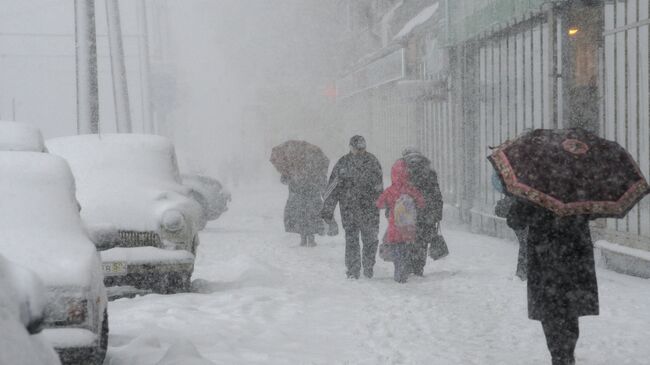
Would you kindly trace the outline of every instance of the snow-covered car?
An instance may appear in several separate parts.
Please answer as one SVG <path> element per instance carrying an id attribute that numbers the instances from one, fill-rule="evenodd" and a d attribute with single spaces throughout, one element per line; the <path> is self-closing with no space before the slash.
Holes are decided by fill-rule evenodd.
<path id="1" fill-rule="evenodd" d="M 102 364 L 105 355 L 108 336 L 107 295 L 103 282 L 100 258 L 82 223 L 75 194 L 75 182 L 69 166 L 62 158 L 44 153 L 32 152 L 0 152 L 0 251 L 7 259 L 36 273 L 45 285 L 45 310 L 43 334 L 59 353 L 63 362 L 68 364 L 85 363 Z"/>
<path id="2" fill-rule="evenodd" d="M 46 152 L 46 150 L 43 137 L 40 130 L 36 127 L 26 123 L 9 121 L 0 121 L 0 151 L 23 151 Z"/>
<path id="3" fill-rule="evenodd" d="M 231 193 L 217 180 L 211 177 L 203 175 L 182 175 L 182 181 L 184 185 L 192 189 L 191 196 L 201 205 L 205 222 L 218 219 L 222 214 L 228 210 L 228 204 L 231 200 Z"/>
<path id="4" fill-rule="evenodd" d="M 202 218 L 201 207 L 191 196 L 191 189 L 182 185 L 177 165 L 174 148 L 170 140 L 161 136 L 129 134 L 106 134 L 65 137 L 46 141 L 49 151 L 66 159 L 71 167 L 77 183 L 77 196 L 81 205 L 81 216 L 89 227 L 114 227 L 117 242 L 99 243 L 98 248 L 101 252 L 106 285 L 127 292 L 131 288 L 151 290 L 157 293 L 172 293 L 190 290 L 196 250 L 199 243 L 198 235 Z"/>
<path id="5" fill-rule="evenodd" d="M 17 364 L 56 365 L 60 364 L 59 357 L 52 347 L 45 340 L 41 332 L 43 322 L 45 305 L 44 286 L 40 279 L 31 271 L 7 260 L 0 254 L 0 329 L 0 364 Z"/>

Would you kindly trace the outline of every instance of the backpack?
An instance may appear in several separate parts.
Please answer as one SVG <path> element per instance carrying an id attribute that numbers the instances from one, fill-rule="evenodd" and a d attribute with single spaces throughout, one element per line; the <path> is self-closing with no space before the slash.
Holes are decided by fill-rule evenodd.
<path id="1" fill-rule="evenodd" d="M 417 218 L 417 209 L 415 199 L 407 194 L 401 194 L 395 203 L 393 210 L 394 222 L 397 229 L 402 237 L 409 241 L 414 241 L 415 239 Z"/>

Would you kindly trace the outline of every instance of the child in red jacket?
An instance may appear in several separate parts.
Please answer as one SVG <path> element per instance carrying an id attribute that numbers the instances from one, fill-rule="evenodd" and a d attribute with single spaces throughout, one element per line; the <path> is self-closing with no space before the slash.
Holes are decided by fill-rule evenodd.
<path id="1" fill-rule="evenodd" d="M 408 169 L 404 160 L 400 159 L 393 166 L 391 170 L 392 185 L 384 191 L 377 201 L 376 204 L 379 209 L 389 209 L 389 225 L 383 242 L 391 246 L 393 262 L 395 267 L 394 280 L 400 283 L 405 283 L 410 272 L 409 267 L 409 244 L 415 241 L 416 236 L 417 208 L 424 208 L 425 202 L 423 197 L 419 190 L 413 187 L 409 182 Z"/>

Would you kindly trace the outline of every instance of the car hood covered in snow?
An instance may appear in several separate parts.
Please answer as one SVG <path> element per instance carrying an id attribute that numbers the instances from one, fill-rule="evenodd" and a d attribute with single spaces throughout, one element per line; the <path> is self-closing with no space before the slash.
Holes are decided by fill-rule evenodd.
<path id="1" fill-rule="evenodd" d="M 168 139 L 160 136 L 129 134 L 111 134 L 107 135 L 90 135 L 59 138 L 47 141 L 48 149 L 54 154 L 60 155 L 68 161 L 76 179 L 77 187 L 77 196 L 82 207 L 81 216 L 88 225 L 112 225 L 121 230 L 148 231 L 158 231 L 160 227 L 160 220 L 165 211 L 175 209 L 181 212 L 189 223 L 196 225 L 200 218 L 200 206 L 189 197 L 190 189 L 181 185 L 173 145 Z"/>
<path id="2" fill-rule="evenodd" d="M 0 195 L 2 199 L 0 206 L 0 250 L 8 259 L 33 271 L 41 278 L 48 287 L 89 287 L 101 276 L 98 253 L 83 228 L 74 191 L 74 180 L 66 162 L 61 158 L 43 153 L 29 152 L 0 152 Z"/>

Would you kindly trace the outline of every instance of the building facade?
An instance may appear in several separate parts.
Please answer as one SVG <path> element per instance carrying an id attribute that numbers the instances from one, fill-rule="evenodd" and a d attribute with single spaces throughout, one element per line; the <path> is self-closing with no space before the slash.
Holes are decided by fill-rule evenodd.
<path id="1" fill-rule="evenodd" d="M 494 205 L 501 196 L 491 186 L 492 168 L 486 158 L 492 148 L 528 129 L 580 127 L 591 130 L 626 147 L 640 165 L 646 177 L 650 176 L 650 38 L 649 0 L 458 0 L 415 2 L 395 1 L 382 16 L 376 16 L 369 29 L 401 29 L 385 38 L 390 41 L 377 44 L 378 49 L 363 57 L 339 80 L 339 110 L 355 112 L 346 123 L 362 120 L 383 149 L 382 163 L 386 166 L 397 158 L 402 147 L 416 143 L 431 159 L 439 175 L 448 211 L 471 226 L 474 231 L 505 237 L 512 235 L 503 221 L 493 215 Z M 650 278 L 650 199 L 645 199 L 623 219 L 598 221 L 593 226 L 594 235 L 611 243 L 599 243 L 604 263 L 615 270 Z M 407 20 L 387 27 L 383 22 L 397 11 L 408 13 Z M 398 56 L 402 57 L 403 72 L 399 74 L 394 64 L 391 73 L 376 74 L 391 62 L 397 63 Z M 346 82 L 355 72 L 367 75 L 354 88 L 346 89 Z M 358 92 L 350 97 L 346 91 L 351 89 Z"/>

